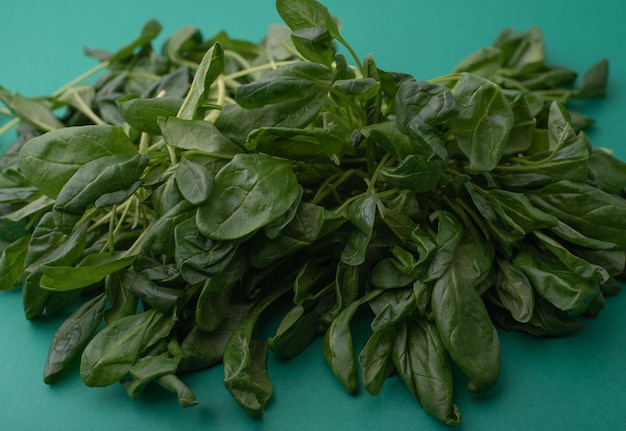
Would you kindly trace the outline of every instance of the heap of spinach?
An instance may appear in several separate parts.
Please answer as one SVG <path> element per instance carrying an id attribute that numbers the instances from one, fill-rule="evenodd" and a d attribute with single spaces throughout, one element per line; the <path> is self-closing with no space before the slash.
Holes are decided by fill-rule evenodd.
<path id="1" fill-rule="evenodd" d="M 80 375 L 87 386 L 103 386 L 120 382 L 133 399 L 151 382 L 175 392 L 182 407 L 198 403 L 180 375 L 224 362 L 224 384 L 248 415 L 261 416 L 273 390 L 266 368 L 268 350 L 293 358 L 317 336 L 323 336 L 323 356 L 342 385 L 353 394 L 361 383 L 371 394 L 378 394 L 388 376 L 396 373 L 427 412 L 445 423 L 458 423 L 461 417 L 453 396 L 453 363 L 466 375 L 470 392 L 486 391 L 497 381 L 500 370 L 500 345 L 495 325 L 539 335 L 565 335 L 582 327 L 578 317 L 598 315 L 607 296 L 617 292 L 624 267 L 626 243 L 626 167 L 604 150 L 592 148 L 583 129 L 593 121 L 564 107 L 569 99 L 603 96 L 607 79 L 607 61 L 598 62 L 578 80 L 574 71 L 545 64 L 544 38 L 538 29 L 502 31 L 493 45 L 466 57 L 450 74 L 426 81 L 379 68 L 371 55 L 361 60 L 342 36 L 327 8 L 313 0 L 277 0 L 276 7 L 288 27 L 273 26 L 260 44 L 231 39 L 224 31 L 206 40 L 197 28 L 183 27 L 167 39 L 160 53 L 151 46 L 162 27 L 155 21 L 147 22 L 138 38 L 116 52 L 87 51 L 101 62 L 96 68 L 48 97 L 27 98 L 0 88 L 0 98 L 16 119 L 2 130 L 19 121 L 18 139 L 0 158 L 1 231 L 0 290 L 21 286 L 26 319 L 73 311 L 53 336 L 43 380 L 50 385 L 73 358 L 80 357 Z M 273 337 L 259 338 L 257 321 L 276 302 L 289 305 Z M 371 337 L 355 353 L 350 326 L 354 317 L 371 320 Z M 101 71 L 94 83 L 85 83 L 85 77 Z M 350 66 L 342 51 L 353 57 L 356 66 Z"/>

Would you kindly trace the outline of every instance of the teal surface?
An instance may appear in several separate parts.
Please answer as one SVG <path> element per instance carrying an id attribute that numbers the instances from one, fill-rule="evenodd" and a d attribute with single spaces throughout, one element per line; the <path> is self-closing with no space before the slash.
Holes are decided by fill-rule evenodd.
<path id="1" fill-rule="evenodd" d="M 221 366 L 184 377 L 201 404 L 182 410 L 170 394 L 155 389 L 136 401 L 129 400 L 120 384 L 98 389 L 84 387 L 75 368 L 54 386 L 46 386 L 41 379 L 49 342 L 61 319 L 26 321 L 22 315 L 20 291 L 0 292 L 0 429 L 5 430 L 225 430 L 449 430 L 429 417 L 419 407 L 398 378 L 390 379 L 376 398 L 363 391 L 355 397 L 345 394 L 322 359 L 320 340 L 292 361 L 282 361 L 270 355 L 269 370 L 276 391 L 263 420 L 250 420 L 234 402 L 222 384 Z M 608 98 L 582 106 L 583 112 L 598 119 L 590 134 L 593 145 L 612 148 L 619 157 L 626 160 L 626 27 L 623 21 L 626 11 L 624 1 L 530 0 L 510 2 L 492 0 L 456 1 L 384 0 L 325 0 L 327 7 L 343 21 L 343 35 L 361 56 L 372 52 L 380 68 L 410 73 L 422 80 L 446 73 L 466 55 L 490 43 L 504 26 L 524 30 L 535 24 L 546 36 L 549 61 L 582 71 L 601 58 L 609 58 L 611 68 Z M 537 339 L 526 335 L 500 331 L 503 363 L 501 379 L 491 391 L 476 396 L 465 392 L 463 377 L 458 377 L 455 397 L 464 417 L 456 430 L 505 430 L 626 430 L 626 291 L 610 299 L 599 318 L 585 321 L 584 331 L 562 339 Z M 131 40 L 150 17 L 163 23 L 163 38 L 185 24 L 199 27 L 207 37 L 224 28 L 233 37 L 259 41 L 269 25 L 280 22 L 272 0 L 186 1 L 151 1 L 109 0 L 105 2 L 24 0 L 3 2 L 0 30 L 0 86 L 31 96 L 52 92 L 96 63 L 82 54 L 83 46 L 113 50 Z M 11 136 L 0 136 L 0 144 L 8 144 Z M 357 333 L 365 334 L 367 328 L 355 326 Z"/>

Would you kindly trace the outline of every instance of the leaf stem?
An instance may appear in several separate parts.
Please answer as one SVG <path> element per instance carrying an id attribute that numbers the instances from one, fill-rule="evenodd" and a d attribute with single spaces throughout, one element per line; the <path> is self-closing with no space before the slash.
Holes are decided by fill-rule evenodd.
<path id="1" fill-rule="evenodd" d="M 312 201 L 313 204 L 317 204 L 325 198 L 344 182 L 351 176 L 355 173 L 356 169 L 352 168 L 342 173 L 338 173 L 330 177 L 322 183 L 322 184 Z"/>
<path id="2" fill-rule="evenodd" d="M 115 246 L 114 242 L 115 234 L 114 235 L 115 229 L 115 224 L 116 219 L 115 214 L 117 209 L 117 205 L 113 205 L 112 209 L 111 210 L 111 216 L 109 221 L 108 238 L 108 244 L 109 250 L 111 253 L 115 252 Z"/>
<path id="3" fill-rule="evenodd" d="M 53 97 L 57 97 L 77 84 L 89 78 L 109 66 L 109 61 L 104 61 L 99 64 L 91 69 L 83 73 L 52 93 Z"/>
<path id="4" fill-rule="evenodd" d="M 74 93 L 74 99 L 76 103 L 77 107 L 81 112 L 97 125 L 103 125 L 107 123 L 101 119 L 85 102 L 83 98 L 78 95 L 78 93 Z"/>
<path id="5" fill-rule="evenodd" d="M 167 145 L 167 148 L 170 159 L 170 162 L 171 166 L 175 166 L 178 162 L 178 160 L 174 147 Z"/>
<path id="6" fill-rule="evenodd" d="M 54 98 L 59 96 L 77 84 L 87 79 L 102 70 L 109 66 L 109 61 L 103 61 L 95 67 L 85 72 L 64 85 L 51 94 Z M 20 117 L 15 117 L 0 128 L 0 136 L 5 133 L 20 122 Z"/>
<path id="7" fill-rule="evenodd" d="M 428 80 L 429 83 L 434 84 L 440 84 L 438 85 L 444 84 L 450 82 L 458 81 L 461 77 L 461 73 L 455 72 L 456 73 L 452 73 L 433 78 L 433 79 Z"/>
<path id="8" fill-rule="evenodd" d="M 0 136 L 2 135 L 18 124 L 19 124 L 20 120 L 19 117 L 15 117 L 4 125 L 5 126 L 0 127 Z"/>
<path id="9" fill-rule="evenodd" d="M 373 193 L 375 184 L 380 171 L 392 156 L 390 153 L 386 153 L 377 165 L 372 175 L 368 185 L 367 193 Z"/>
<path id="10" fill-rule="evenodd" d="M 358 69 L 361 73 L 362 77 L 365 73 L 363 64 L 361 61 L 359 57 L 350 45 L 341 37 L 337 38 L 337 39 L 347 50 L 355 61 L 357 65 Z"/>

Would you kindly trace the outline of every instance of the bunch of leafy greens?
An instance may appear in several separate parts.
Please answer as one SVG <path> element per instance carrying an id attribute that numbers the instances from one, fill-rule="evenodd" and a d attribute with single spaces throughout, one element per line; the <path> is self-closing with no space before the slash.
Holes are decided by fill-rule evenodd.
<path id="1" fill-rule="evenodd" d="M 545 64 L 544 38 L 538 29 L 502 31 L 493 45 L 468 56 L 448 75 L 425 81 L 379 68 L 371 55 L 359 60 L 325 7 L 314 0 L 277 0 L 277 8 L 288 27 L 273 26 L 260 44 L 231 39 L 223 32 L 205 40 L 197 28 L 183 27 L 167 39 L 160 54 L 151 45 L 161 28 L 154 20 L 146 24 L 138 38 L 114 53 L 90 50 L 100 66 L 47 98 L 27 98 L 0 88 L 0 99 L 20 123 L 17 141 L 2 154 L 0 175 L 1 225 L 0 290 L 21 286 L 26 319 L 73 311 L 56 332 L 50 347 L 43 380 L 51 385 L 72 359 L 80 357 L 80 375 L 87 386 L 104 386 L 120 382 L 134 399 L 152 382 L 175 392 L 182 407 L 197 404 L 193 393 L 179 377 L 184 373 L 224 362 L 224 384 L 248 415 L 261 416 L 273 390 L 266 368 L 268 350 L 293 358 L 317 336 L 323 336 L 323 357 L 346 390 L 353 394 L 361 384 L 372 394 L 378 394 L 388 376 L 397 374 L 428 414 L 451 425 L 461 419 L 453 395 L 453 365 L 465 374 L 469 392 L 486 391 L 498 380 L 501 348 L 495 325 L 536 335 L 566 335 L 581 328 L 580 316 L 596 316 L 604 305 L 604 298 L 617 292 L 624 267 L 626 243 L 626 167 L 604 150 L 592 148 L 583 130 L 593 120 L 565 108 L 568 99 L 603 96 L 607 78 L 607 61 L 596 63 L 578 81 L 575 71 Z M 257 321 L 274 303 L 289 304 L 273 336 L 260 339 Z M 372 320 L 369 340 L 355 352 L 350 324 L 354 317 Z M 95 71 L 102 72 L 92 85 L 83 79 Z M 341 52 L 355 58 L 353 67 Z"/>

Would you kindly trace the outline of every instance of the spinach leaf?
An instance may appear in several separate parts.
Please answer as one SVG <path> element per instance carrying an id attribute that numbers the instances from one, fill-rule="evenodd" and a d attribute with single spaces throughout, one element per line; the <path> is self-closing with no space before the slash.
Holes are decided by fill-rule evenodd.
<path id="1" fill-rule="evenodd" d="M 228 139 L 217 129 L 213 123 L 201 120 L 185 120 L 175 117 L 169 117 L 167 118 L 159 118 L 158 123 L 160 127 L 160 131 L 168 145 L 184 150 L 197 150 L 218 157 L 230 158 L 242 150 Z"/>
<path id="2" fill-rule="evenodd" d="M 600 292 L 598 283 L 584 278 L 580 275 L 571 272 L 567 266 L 555 257 L 543 254 L 536 250 L 528 249 L 519 252 L 511 262 L 528 277 L 538 294 L 550 302 L 559 309 L 575 316 L 585 311 L 591 302 Z"/>
<path id="3" fill-rule="evenodd" d="M 215 175 L 214 189 L 208 200 L 198 208 L 196 223 L 200 232 L 208 238 L 226 240 L 240 238 L 258 229 L 287 211 L 298 195 L 297 180 L 288 162 L 260 154 L 238 154 Z"/>
<path id="4" fill-rule="evenodd" d="M 17 239 L 4 249 L 0 257 L 0 290 L 9 290 L 13 288 L 20 279 L 24 270 L 24 264 L 28 251 L 28 247 L 30 240 L 30 236 L 24 236 Z"/>
<path id="5" fill-rule="evenodd" d="M 44 100 L 39 100 L 28 98 L 18 94 L 13 94 L 0 86 L 0 99 L 9 109 L 14 114 L 27 123 L 42 131 L 47 131 L 64 128 L 64 124 L 55 116 L 50 107 Z"/>
<path id="6" fill-rule="evenodd" d="M 104 328 L 89 342 L 81 356 L 80 371 L 81 377 L 84 383 L 89 386 L 106 386 L 117 382 L 126 375 L 137 360 L 137 356 L 160 339 L 168 335 L 174 323 L 174 317 L 158 312 L 155 308 L 139 314 L 122 317 Z"/>
<path id="7" fill-rule="evenodd" d="M 353 394 L 358 390 L 358 376 L 351 332 L 349 325 L 357 310 L 359 303 L 355 301 L 343 310 L 333 321 L 326 332 L 323 341 L 323 353 L 326 361 L 341 384 L 347 392 Z"/>
<path id="8" fill-rule="evenodd" d="M 19 153 L 19 164 L 22 174 L 43 193 L 55 199 L 67 181 L 83 166 L 87 163 L 105 156 L 122 155 L 132 156 L 136 154 L 135 147 L 121 128 L 105 125 L 96 125 L 57 129 L 32 139 L 23 146 Z"/>
<path id="9" fill-rule="evenodd" d="M 199 163 L 194 162 L 183 156 L 180 161 L 175 173 L 176 184 L 184 198 L 194 205 L 199 205 L 203 203 L 209 198 L 213 188 L 214 179 L 211 170 Z"/>
<path id="10" fill-rule="evenodd" d="M 365 261 L 366 251 L 373 234 L 373 229 L 376 216 L 376 203 L 379 198 L 375 195 L 368 195 L 358 199 L 351 203 L 348 209 L 348 218 L 355 228 L 350 234 L 346 241 L 346 243 L 341 255 L 341 261 L 349 265 L 360 265 Z"/>
<path id="11" fill-rule="evenodd" d="M 215 43 L 206 53 L 203 58 L 197 69 L 190 88 L 176 116 L 181 119 L 186 120 L 193 120 L 198 119 L 200 107 L 208 97 L 211 85 L 223 71 L 224 67 L 224 49 L 220 43 Z"/>
<path id="12" fill-rule="evenodd" d="M 395 370 L 392 355 L 394 343 L 396 336 L 396 327 L 391 327 L 378 332 L 374 332 L 369 338 L 361 351 L 358 358 L 361 370 L 361 375 L 363 383 L 366 389 L 370 394 L 375 395 L 379 394 L 385 381 Z"/>
<path id="13" fill-rule="evenodd" d="M 603 241 L 617 244 L 622 249 L 626 244 L 626 228 L 623 215 L 626 210 L 626 204 L 618 197 L 586 184 L 581 184 L 568 181 L 561 181 L 544 187 L 533 193 L 528 195 L 533 204 L 544 211 L 557 217 L 563 222 L 585 236 Z"/>
<path id="14" fill-rule="evenodd" d="M 245 146 L 248 150 L 256 151 L 282 158 L 307 162 L 323 163 L 333 161 L 338 164 L 345 152 L 351 153 L 352 149 L 343 138 L 325 130 L 311 129 L 268 127 L 261 127 L 251 133 Z"/>
<path id="15" fill-rule="evenodd" d="M 79 308 L 67 319 L 63 323 L 55 333 L 51 343 L 44 371 L 44 382 L 51 385 L 55 382 L 60 371 L 64 369 L 72 359 L 78 355 L 86 345 L 102 320 L 106 298 L 105 294 L 101 294 L 84 303 L 80 308 Z"/>
<path id="16" fill-rule="evenodd" d="M 407 320 L 398 327 L 393 348 L 393 360 L 395 367 L 403 381 L 425 410 L 439 420 L 448 424 L 454 424 L 460 422 L 460 413 L 458 407 L 452 402 L 453 387 L 451 366 L 449 356 L 434 324 L 430 322 Z"/>
<path id="17" fill-rule="evenodd" d="M 224 383 L 236 402 L 251 416 L 261 416 L 267 403 L 273 392 L 273 386 L 267 375 L 266 366 L 268 347 L 266 342 L 253 338 L 253 330 L 259 313 L 253 311 L 237 328 L 230 336 L 224 350 Z"/>
<path id="18" fill-rule="evenodd" d="M 157 121 L 159 117 L 175 117 L 182 105 L 182 100 L 178 98 L 174 97 L 142 98 L 135 95 L 128 95 L 121 98 L 116 101 L 118 107 L 125 121 L 131 126 L 142 132 L 158 135 L 160 131 L 159 125 Z"/>
<path id="19" fill-rule="evenodd" d="M 501 90 L 497 85 L 483 78 L 463 72 L 458 82 L 452 90 L 458 110 L 458 114 L 449 120 L 448 123 L 457 140 L 458 145 L 469 161 L 466 169 L 471 172 L 483 172 L 492 170 L 499 162 L 506 149 L 510 133 L 514 125 L 514 115 L 512 110 Z"/>
<path id="20" fill-rule="evenodd" d="M 431 303 L 434 319 L 443 344 L 453 360 L 469 378 L 468 390 L 472 392 L 484 391 L 494 385 L 500 373 L 500 345 L 498 335 L 490 319 L 485 306 L 475 288 L 488 274 L 491 268 L 493 253 L 488 244 L 467 243 L 458 247 L 454 260 L 444 274 L 434 284 Z"/>

